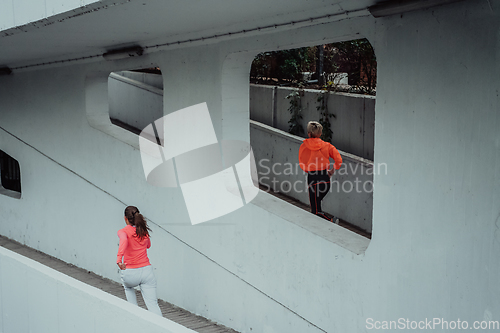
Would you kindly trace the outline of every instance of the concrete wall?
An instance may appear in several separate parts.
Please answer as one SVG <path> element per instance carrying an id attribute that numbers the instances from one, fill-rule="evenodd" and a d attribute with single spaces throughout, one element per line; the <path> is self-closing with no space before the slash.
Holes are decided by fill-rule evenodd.
<path id="1" fill-rule="evenodd" d="M 6 249 L 0 247 L 0 332 L 55 332 L 86 332 L 151 332 L 174 333 L 193 333 L 195 332 L 167 319 L 151 313 L 94 287 L 89 286 L 70 277 Z"/>
<path id="2" fill-rule="evenodd" d="M 251 143 L 257 165 L 260 183 L 268 188 L 285 194 L 309 205 L 306 173 L 301 170 L 298 164 L 298 152 L 303 139 L 252 120 L 250 130 Z M 374 171 L 372 162 L 341 151 L 343 162 L 341 169 L 335 172 L 331 180 L 332 185 L 329 193 L 323 201 L 322 207 L 324 211 L 342 219 L 368 232 L 372 232 L 373 175 Z M 376 170 L 384 172 L 385 166 L 381 165 Z"/>
<path id="3" fill-rule="evenodd" d="M 116 62 L 94 62 L 22 71 L 0 78 L 0 149 L 20 161 L 23 191 L 21 200 L 0 196 L 0 233 L 64 260 L 118 281 L 114 260 L 118 241 L 116 231 L 123 226 L 124 204 L 136 204 L 150 220 L 153 231 L 150 258 L 157 271 L 159 297 L 243 332 L 368 332 L 366 320 L 437 319 L 469 321 L 500 319 L 499 265 L 496 254 L 500 251 L 498 227 L 500 174 L 499 49 L 500 8 L 497 1 L 464 1 L 427 10 L 378 19 L 368 17 L 351 19 L 265 35 L 243 37 L 219 43 L 168 50 Z M 103 106 L 101 101 L 86 100 L 87 78 L 102 76 L 105 87 L 110 72 L 158 64 L 164 76 L 164 114 L 206 101 L 218 139 L 249 139 L 248 75 L 252 59 L 258 52 L 352 39 L 367 37 L 376 50 L 378 68 L 374 164 L 387 163 L 387 174 L 374 176 L 373 210 L 373 236 L 369 245 L 339 228 L 324 229 L 311 214 L 278 201 L 264 193 L 239 210 L 206 224 L 191 227 L 180 189 L 152 187 L 146 183 L 135 142 L 125 142 L 105 132 L 115 130 L 111 125 L 97 129 L 89 125 L 88 112 Z"/>
<path id="4" fill-rule="evenodd" d="M 277 127 L 276 104 L 276 94 L 278 87 L 273 86 L 250 84 L 250 119 L 270 126 Z M 288 126 L 287 128 L 282 130 L 288 130 Z"/>
<path id="5" fill-rule="evenodd" d="M 373 160 L 375 112 L 375 97 L 356 94 L 330 92 L 327 96 L 329 112 L 336 116 L 330 118 L 331 128 L 333 133 L 332 142 L 337 148 L 366 159 Z M 279 129 L 285 131 L 289 130 L 290 111 L 289 113 L 290 100 L 286 98 L 290 93 L 299 90 L 294 88 L 265 86 L 250 84 L 250 115 L 251 119 Z M 307 121 L 320 119 L 320 111 L 316 110 L 319 105 L 318 98 L 321 92 L 317 90 L 305 89 L 301 98 L 302 118 L 299 122 L 304 130 L 303 137 L 307 136 L 306 129 Z"/>

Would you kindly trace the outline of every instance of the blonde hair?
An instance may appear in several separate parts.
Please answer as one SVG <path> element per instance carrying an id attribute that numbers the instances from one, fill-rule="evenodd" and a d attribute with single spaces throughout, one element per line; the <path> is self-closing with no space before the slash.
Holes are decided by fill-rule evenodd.
<path id="1" fill-rule="evenodd" d="M 307 129 L 308 135 L 309 133 L 311 137 L 317 138 L 321 136 L 323 127 L 319 122 L 315 121 L 309 121 L 307 125 Z"/>

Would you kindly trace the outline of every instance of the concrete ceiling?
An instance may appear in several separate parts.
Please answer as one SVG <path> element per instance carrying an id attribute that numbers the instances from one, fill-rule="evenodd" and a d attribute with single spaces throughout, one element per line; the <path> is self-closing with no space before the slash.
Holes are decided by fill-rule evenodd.
<path id="1" fill-rule="evenodd" d="M 101 55 L 114 48 L 132 45 L 148 46 L 254 29 L 271 25 L 278 25 L 348 12 L 363 11 L 381 0 L 250 0 L 127 0 L 103 0 L 52 16 L 48 16 L 30 23 L 0 31 L 0 67 L 6 66 L 15 69 L 56 60 L 64 60 Z"/>

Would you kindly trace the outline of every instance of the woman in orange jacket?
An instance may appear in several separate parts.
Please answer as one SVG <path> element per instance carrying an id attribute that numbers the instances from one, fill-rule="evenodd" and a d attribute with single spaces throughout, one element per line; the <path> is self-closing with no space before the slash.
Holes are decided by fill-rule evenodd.
<path id="1" fill-rule="evenodd" d="M 307 178 L 310 204 L 312 213 L 328 220 L 333 221 L 329 218 L 323 213 L 321 206 L 321 202 L 328 192 L 330 188 L 330 178 L 335 171 L 339 169 L 342 163 L 342 159 L 340 154 L 336 148 L 331 144 L 320 139 L 322 132 L 322 125 L 318 122 L 314 121 L 310 121 L 307 126 L 307 130 L 309 138 L 304 140 L 299 150 L 299 161 L 301 169 L 308 173 Z M 333 158 L 335 163 L 330 170 L 330 158 Z"/>

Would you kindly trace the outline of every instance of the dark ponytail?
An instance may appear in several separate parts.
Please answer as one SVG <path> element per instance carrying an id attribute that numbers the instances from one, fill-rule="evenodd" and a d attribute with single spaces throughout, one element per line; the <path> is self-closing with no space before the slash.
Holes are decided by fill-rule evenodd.
<path id="1" fill-rule="evenodd" d="M 135 226 L 136 228 L 136 237 L 139 237 L 140 240 L 150 236 L 149 233 L 151 230 L 148 226 L 146 221 L 142 214 L 141 215 L 137 207 L 133 206 L 128 206 L 125 210 L 125 216 L 131 225 Z"/>

